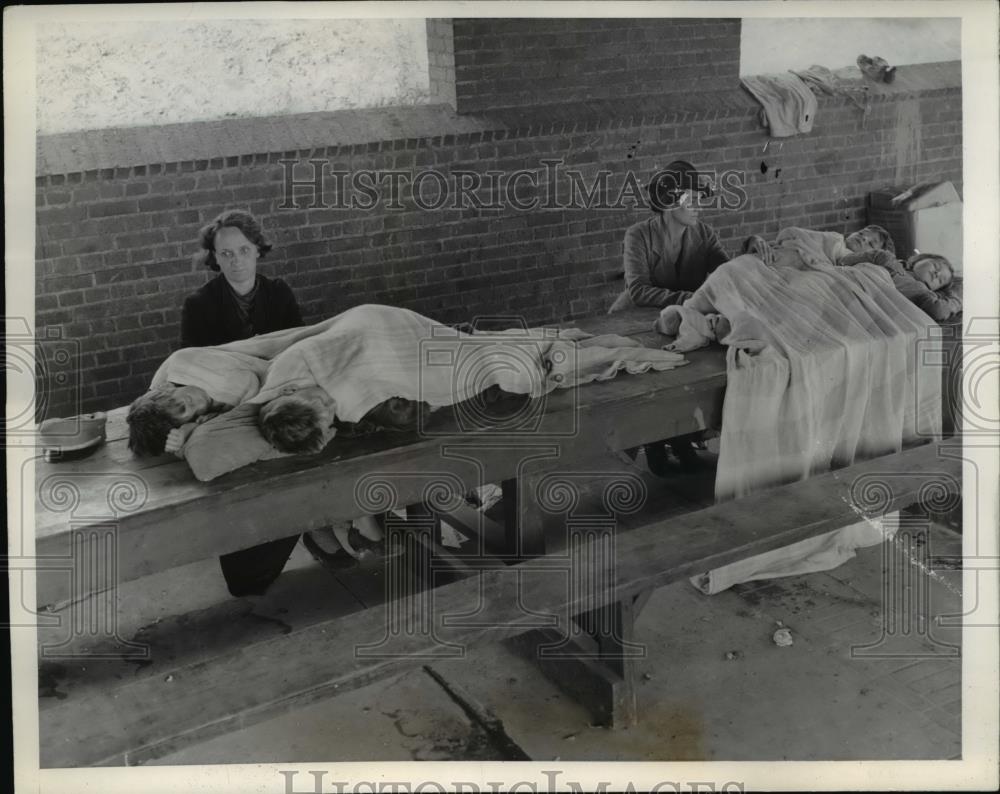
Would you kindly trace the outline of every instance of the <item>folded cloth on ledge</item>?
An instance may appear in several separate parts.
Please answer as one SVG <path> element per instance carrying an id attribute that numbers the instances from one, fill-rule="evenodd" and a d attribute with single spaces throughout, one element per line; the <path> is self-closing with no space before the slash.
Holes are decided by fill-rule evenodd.
<path id="1" fill-rule="evenodd" d="M 313 326 L 283 330 L 215 347 L 181 350 L 169 357 L 157 374 L 158 379 L 199 385 L 219 402 L 243 402 L 248 407 L 231 417 L 232 411 L 201 424 L 190 435 L 184 453 L 198 479 L 209 479 L 261 459 L 266 452 L 257 440 L 246 439 L 258 406 L 289 390 L 321 386 L 335 402 L 338 420 L 358 423 L 369 411 L 391 397 L 426 402 L 432 409 L 463 402 L 495 385 L 507 392 L 539 397 L 552 391 L 615 377 L 621 370 L 631 374 L 673 369 L 688 362 L 678 353 L 644 347 L 633 339 L 612 335 L 595 337 L 577 329 L 513 329 L 502 332 L 462 333 L 406 309 L 364 304 Z M 211 362 L 200 370 L 197 361 Z"/>
<path id="2" fill-rule="evenodd" d="M 793 70 L 794 74 L 801 78 L 813 91 L 829 95 L 845 96 L 859 109 L 867 116 L 871 108 L 871 98 L 868 87 L 864 84 L 860 71 L 856 66 L 848 66 L 835 72 L 823 66 L 814 65 L 804 70 Z"/>
<path id="3" fill-rule="evenodd" d="M 763 108 L 762 114 L 766 121 L 772 137 L 787 137 L 811 131 L 818 105 L 816 97 L 805 82 L 794 73 L 788 72 L 783 74 L 769 74 L 743 77 L 740 82 L 761 104 Z"/>
<path id="4" fill-rule="evenodd" d="M 902 445 L 939 436 L 941 425 L 941 371 L 928 363 L 941 348 L 934 322 L 895 289 L 885 269 L 867 263 L 842 269 L 821 261 L 798 268 L 769 267 L 752 255 L 742 255 L 718 268 L 682 308 L 703 314 L 723 314 L 730 322 L 731 332 L 719 341 L 727 345 L 727 378 L 715 492 L 720 501 L 901 450 Z M 787 571 L 799 554 L 801 563 L 823 544 L 845 547 L 829 538 L 820 538 L 778 551 L 744 566 L 743 570 L 780 564 Z M 691 580 L 710 593 L 732 585 L 732 568 Z"/>

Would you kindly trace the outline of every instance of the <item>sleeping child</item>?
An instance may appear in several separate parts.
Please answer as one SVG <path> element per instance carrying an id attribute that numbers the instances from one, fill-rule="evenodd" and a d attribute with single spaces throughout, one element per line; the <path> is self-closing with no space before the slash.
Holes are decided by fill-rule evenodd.
<path id="1" fill-rule="evenodd" d="M 899 292 L 937 322 L 945 321 L 962 312 L 961 280 L 957 278 L 949 261 L 942 256 L 935 254 L 914 254 L 904 263 L 892 257 L 874 262 L 889 270 L 894 285 Z"/>
<path id="2" fill-rule="evenodd" d="M 493 390 L 534 398 L 595 380 L 606 380 L 622 370 L 632 374 L 672 369 L 686 363 L 681 355 L 644 347 L 635 340 L 614 335 L 594 336 L 575 329 L 517 329 L 489 334 L 461 332 L 400 307 L 363 305 L 311 326 L 289 329 L 208 348 L 189 348 L 176 351 L 160 366 L 151 383 L 151 392 L 134 402 L 129 413 L 130 447 L 137 455 L 176 451 L 206 417 L 236 405 L 260 408 L 262 428 L 276 440 L 278 450 L 316 451 L 333 437 L 332 421 L 407 426 L 417 414 L 416 406 L 423 401 L 430 410 L 461 403 Z M 298 414 L 298 425 L 281 417 Z M 241 457 L 239 466 L 261 459 Z"/>
<path id="3" fill-rule="evenodd" d="M 188 439 L 196 428 L 221 414 L 244 409 L 256 410 L 256 406 L 237 406 L 224 401 L 239 402 L 238 389 L 221 393 L 214 388 L 211 393 L 200 386 L 162 381 L 131 404 L 127 418 L 130 432 L 129 447 L 138 456 L 155 455 L 168 452 L 184 458 Z M 303 536 L 303 542 L 313 555 L 332 563 L 341 563 L 336 551 L 343 549 L 353 558 L 360 559 L 380 554 L 379 545 L 384 539 L 383 525 L 378 516 L 364 515 L 350 521 L 336 523 L 330 528 L 315 530 Z M 368 433 L 384 429 L 409 429 L 414 426 L 418 403 L 393 397 L 373 408 L 355 427 L 340 425 L 347 435 Z M 334 417 L 331 413 L 323 418 L 327 423 L 303 444 L 288 444 L 283 441 L 289 434 L 293 440 L 302 424 L 278 425 L 278 433 L 265 433 L 266 440 L 282 452 L 316 452 L 323 448 L 333 434 Z M 202 446 L 214 446 L 216 452 L 224 455 L 225 438 L 218 447 L 219 437 L 207 436 Z M 174 371 L 173 377 L 179 380 L 197 379 L 194 368 L 184 366 L 187 377 Z M 239 424 L 240 416 L 225 427 L 238 432 L 248 426 Z M 210 351 L 198 348 L 198 356 L 205 356 L 206 363 L 214 359 Z M 232 370 L 237 382 L 241 380 L 239 372 Z M 242 374 L 253 375 L 251 366 Z M 253 436 L 244 435 L 241 444 Z M 317 387 L 315 392 L 326 393 Z"/>
<path id="4" fill-rule="evenodd" d="M 775 267 L 788 267 L 799 269 L 825 264 L 847 266 L 869 261 L 873 252 L 886 251 L 894 254 L 894 244 L 890 235 L 883 227 L 870 225 L 846 236 L 833 231 L 817 231 L 795 227 L 788 227 L 779 231 L 772 245 L 758 235 L 751 236 L 744 242 L 743 253 L 755 255 L 766 264 Z"/>
<path id="5" fill-rule="evenodd" d="M 744 252 L 757 256 L 766 264 L 776 267 L 792 267 L 801 270 L 804 263 L 813 266 L 820 263 L 851 266 L 867 262 L 883 267 L 888 271 L 897 290 L 934 320 L 940 322 L 948 319 L 962 311 L 961 284 L 948 260 L 936 254 L 913 254 L 905 264 L 896 259 L 893 240 L 885 229 L 873 224 L 845 237 L 835 232 L 819 232 L 791 227 L 780 231 L 773 246 L 755 234 L 744 243 Z"/>
<path id="6" fill-rule="evenodd" d="M 129 447 L 137 456 L 174 452 L 185 459 L 198 480 L 206 481 L 250 464 L 285 454 L 315 453 L 323 449 L 345 423 L 354 428 L 413 428 L 423 403 L 429 411 L 500 391 L 532 398 L 592 381 L 609 379 L 621 370 L 632 374 L 673 369 L 686 363 L 678 353 L 646 348 L 634 340 L 613 335 L 595 336 L 573 329 L 516 329 L 492 334 L 464 333 L 400 307 L 366 305 L 355 307 L 315 325 L 283 330 L 209 348 L 189 348 L 176 351 L 158 368 L 148 393 L 131 404 L 127 419 L 130 429 Z M 370 525 L 368 537 L 378 533 Z"/>

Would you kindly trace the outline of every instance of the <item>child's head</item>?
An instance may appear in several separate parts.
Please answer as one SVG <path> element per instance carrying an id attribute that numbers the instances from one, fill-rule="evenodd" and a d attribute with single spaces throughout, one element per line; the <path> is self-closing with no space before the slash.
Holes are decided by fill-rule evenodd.
<path id="1" fill-rule="evenodd" d="M 393 397 L 382 402 L 368 413 L 365 418 L 380 426 L 402 429 L 410 429 L 416 425 L 420 403 L 398 397 Z"/>
<path id="2" fill-rule="evenodd" d="M 845 243 L 849 250 L 855 253 L 883 250 L 895 254 L 894 242 L 885 228 L 875 225 L 870 225 L 847 236 Z"/>
<path id="3" fill-rule="evenodd" d="M 917 280 L 921 281 L 932 290 L 939 290 L 951 283 L 954 277 L 954 271 L 948 260 L 942 256 L 934 254 L 916 254 L 907 261 L 906 266 Z"/>
<path id="4" fill-rule="evenodd" d="M 321 387 L 310 387 L 279 396 L 265 404 L 258 415 L 258 422 L 261 432 L 270 444 L 280 451 L 291 454 L 320 452 L 328 442 L 328 430 L 334 419 L 334 402 Z"/>
<path id="5" fill-rule="evenodd" d="M 142 456 L 162 454 L 170 431 L 208 412 L 212 403 L 207 393 L 197 386 L 176 386 L 172 384 L 166 384 L 142 395 L 131 404 L 126 419 L 129 426 L 129 448 L 137 455 Z"/>

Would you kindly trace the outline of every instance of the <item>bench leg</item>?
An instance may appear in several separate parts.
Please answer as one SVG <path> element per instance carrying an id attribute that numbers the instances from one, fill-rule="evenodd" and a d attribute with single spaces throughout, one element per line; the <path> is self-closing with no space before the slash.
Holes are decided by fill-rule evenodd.
<path id="1" fill-rule="evenodd" d="M 648 589 L 601 609 L 581 614 L 575 621 L 583 631 L 566 636 L 552 629 L 538 629 L 517 637 L 512 641 L 517 648 L 529 654 L 542 673 L 564 692 L 588 710 L 594 723 L 620 729 L 634 726 L 638 721 L 636 688 L 637 660 L 646 656 L 644 647 L 635 642 L 634 621 L 648 600 L 653 589 Z"/>
<path id="2" fill-rule="evenodd" d="M 603 665 L 617 675 L 621 681 L 611 707 L 611 726 L 616 728 L 629 727 L 636 724 L 638 718 L 636 689 L 637 671 L 637 660 L 645 657 L 645 647 L 635 641 L 635 621 L 652 593 L 652 587 L 593 612 L 585 613 L 577 618 L 577 623 L 595 640 Z"/>

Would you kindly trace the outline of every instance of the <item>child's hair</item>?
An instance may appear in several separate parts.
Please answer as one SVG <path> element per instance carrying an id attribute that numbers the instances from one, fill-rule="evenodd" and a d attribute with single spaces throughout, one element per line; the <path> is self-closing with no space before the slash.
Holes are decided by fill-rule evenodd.
<path id="1" fill-rule="evenodd" d="M 861 230 L 871 232 L 879 237 L 881 250 L 885 250 L 894 255 L 895 255 L 895 244 L 889 232 L 883 227 L 876 225 L 870 225 Z"/>
<path id="2" fill-rule="evenodd" d="M 912 255 L 904 264 L 905 270 L 912 272 L 916 265 L 923 261 L 930 260 L 935 260 L 939 261 L 947 267 L 949 274 L 949 283 L 955 279 L 955 271 L 949 260 L 940 255 L 931 253 L 921 253 Z"/>
<path id="3" fill-rule="evenodd" d="M 391 398 L 382 402 L 366 414 L 363 421 L 367 420 L 378 426 L 403 430 L 415 428 L 418 419 L 417 414 L 419 407 L 415 401 L 399 398 Z"/>
<path id="4" fill-rule="evenodd" d="M 270 444 L 281 452 L 294 454 L 319 452 L 325 447 L 326 436 L 319 412 L 313 407 L 285 396 L 279 397 L 264 405 L 258 416 L 258 421 L 261 432 Z"/>
<path id="5" fill-rule="evenodd" d="M 171 393 L 154 389 L 139 397 L 130 405 L 126 420 L 129 426 L 129 437 L 128 448 L 138 456 L 163 455 L 167 437 L 172 429 L 182 426 L 177 414 L 183 412 L 184 407 Z"/>
<path id="6" fill-rule="evenodd" d="M 220 268 L 216 259 L 214 243 L 216 235 L 221 228 L 236 228 L 252 243 L 257 247 L 259 256 L 263 258 L 273 247 L 265 237 L 258 221 L 248 210 L 227 210 L 218 215 L 215 219 L 201 229 L 199 233 L 199 242 L 202 250 L 194 257 L 196 264 L 200 262 L 214 271 L 219 272 Z"/>

